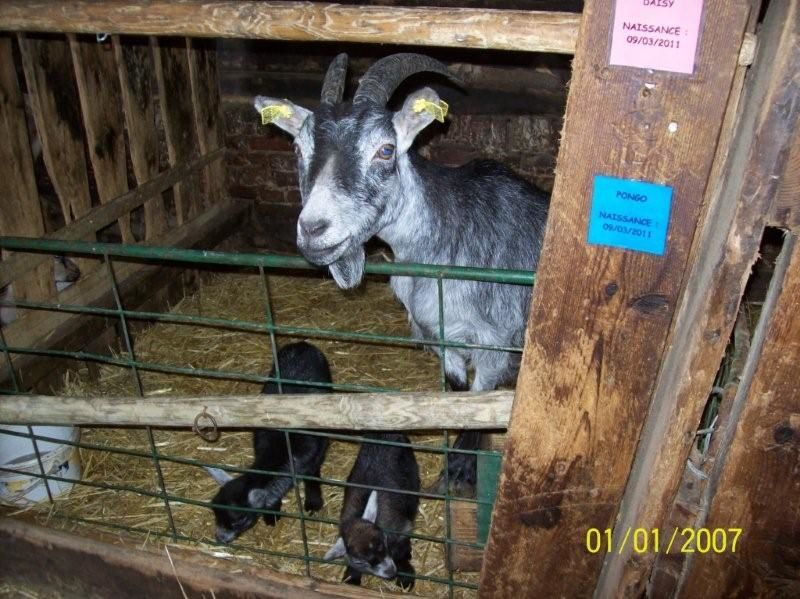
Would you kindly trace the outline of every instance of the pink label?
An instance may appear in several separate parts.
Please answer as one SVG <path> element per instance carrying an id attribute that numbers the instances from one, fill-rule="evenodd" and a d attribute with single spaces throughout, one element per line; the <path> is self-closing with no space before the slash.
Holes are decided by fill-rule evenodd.
<path id="1" fill-rule="evenodd" d="M 684 73 L 693 73 L 703 5 L 703 0 L 616 0 L 610 59 L 610 64 Z"/>

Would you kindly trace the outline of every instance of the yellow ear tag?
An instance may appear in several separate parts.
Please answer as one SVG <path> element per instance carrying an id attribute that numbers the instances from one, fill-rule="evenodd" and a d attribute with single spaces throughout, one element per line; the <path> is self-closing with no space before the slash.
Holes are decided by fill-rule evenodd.
<path id="1" fill-rule="evenodd" d="M 423 111 L 428 112 L 436 120 L 443 123 L 448 112 L 449 106 L 446 102 L 440 99 L 438 102 L 432 102 L 424 98 L 418 98 L 411 107 L 415 112 L 419 113 Z"/>
<path id="2" fill-rule="evenodd" d="M 263 107 L 260 112 L 262 120 L 262 124 L 265 125 L 269 124 L 280 118 L 288 118 L 292 116 L 292 109 L 287 105 L 271 105 Z"/>

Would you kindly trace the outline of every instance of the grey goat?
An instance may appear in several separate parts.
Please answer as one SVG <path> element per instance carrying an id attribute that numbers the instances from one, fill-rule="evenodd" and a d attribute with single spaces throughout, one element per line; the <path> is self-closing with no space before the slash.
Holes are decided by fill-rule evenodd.
<path id="1" fill-rule="evenodd" d="M 361 79 L 352 102 L 342 102 L 348 56 L 339 54 L 326 72 L 319 109 L 313 112 L 285 100 L 257 96 L 254 107 L 294 138 L 303 208 L 297 226 L 297 246 L 311 263 L 328 266 L 339 287 L 352 288 L 361 282 L 365 260 L 364 243 L 375 235 L 390 246 L 397 261 L 513 269 L 536 270 L 550 201 L 547 195 L 496 162 L 479 160 L 454 169 L 435 164 L 410 151 L 415 136 L 435 119 L 424 107 L 439 105 L 440 98 L 430 87 L 410 94 L 396 113 L 385 106 L 397 87 L 412 74 L 428 71 L 458 80 L 442 63 L 423 55 L 405 53 L 388 56 L 374 63 Z M 530 287 L 457 280 L 444 280 L 444 338 L 456 343 L 521 346 L 531 297 Z M 516 377 L 520 355 L 486 350 L 448 348 L 445 353 L 445 372 L 452 390 L 468 389 L 468 366 L 475 370 L 470 390 L 489 390 Z M 408 312 L 412 335 L 418 339 L 438 340 L 437 282 L 431 278 L 391 277 L 392 290 Z M 475 480 L 475 460 L 473 455 L 450 454 L 448 476 L 458 491 L 467 493 Z M 479 439 L 478 433 L 464 433 L 456 440 L 456 447 L 475 450 Z"/>

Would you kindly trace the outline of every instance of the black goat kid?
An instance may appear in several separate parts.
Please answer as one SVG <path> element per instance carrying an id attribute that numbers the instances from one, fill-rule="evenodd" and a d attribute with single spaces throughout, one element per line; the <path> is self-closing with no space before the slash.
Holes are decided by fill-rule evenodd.
<path id="1" fill-rule="evenodd" d="M 279 512 L 283 496 L 293 487 L 292 477 L 250 473 L 234 477 L 219 468 L 205 468 L 221 486 L 211 503 L 232 508 L 215 507 L 216 539 L 223 543 L 229 543 L 256 524 L 259 513 L 234 508 L 254 508 Z M 304 342 L 288 344 L 277 351 L 281 379 L 325 383 L 332 381 L 328 363 L 323 353 L 314 346 Z M 285 433 L 277 430 L 257 429 L 253 435 L 255 459 L 250 469 L 292 473 Z M 319 477 L 328 442 L 325 437 L 295 433 L 290 433 L 289 440 L 295 474 Z M 324 504 L 319 481 L 306 480 L 304 509 L 309 512 L 319 511 Z M 283 393 L 291 394 L 330 393 L 330 388 L 296 385 L 283 383 Z M 266 382 L 262 390 L 263 394 L 278 394 L 277 383 Z M 278 519 L 277 515 L 263 514 L 265 524 L 274 525 Z M 274 364 L 268 376 L 277 376 Z"/>
<path id="2" fill-rule="evenodd" d="M 414 587 L 411 543 L 407 535 L 413 528 L 418 510 L 419 496 L 374 489 L 370 487 L 420 492 L 420 480 L 417 462 L 412 448 L 371 443 L 370 440 L 410 443 L 405 435 L 392 433 L 366 434 L 347 482 L 363 486 L 356 487 L 347 486 L 340 518 L 340 536 L 326 554 L 324 559 L 329 560 L 345 557 L 348 565 L 344 580 L 359 586 L 363 572 L 387 579 L 397 578 L 396 583 L 406 590 Z"/>

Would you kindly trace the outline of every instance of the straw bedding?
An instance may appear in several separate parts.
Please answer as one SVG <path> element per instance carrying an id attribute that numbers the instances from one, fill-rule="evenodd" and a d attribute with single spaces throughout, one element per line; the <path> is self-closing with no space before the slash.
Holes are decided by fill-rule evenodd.
<path id="1" fill-rule="evenodd" d="M 343 293 L 331 281 L 314 277 L 269 277 L 274 317 L 277 324 L 408 336 L 406 314 L 384 281 L 372 280 L 355 292 Z M 134 335 L 137 360 L 165 364 L 265 374 L 271 363 L 269 335 L 182 324 L 155 324 Z M 335 383 L 350 383 L 413 390 L 439 389 L 439 359 L 419 348 L 308 339 L 324 351 L 330 362 Z M 236 541 L 240 549 L 214 545 L 213 513 L 207 508 L 173 501 L 172 512 L 178 534 L 201 541 L 180 543 L 208 553 L 239 563 L 257 564 L 296 574 L 306 574 L 304 561 L 265 555 L 259 549 L 302 555 L 304 548 L 300 520 L 283 517 L 273 530 L 260 522 Z M 81 524 L 57 516 L 64 515 L 141 529 L 145 544 L 172 541 L 156 534 L 169 531 L 163 500 L 134 493 L 76 486 L 69 496 L 38 508 L 37 520 L 78 532 L 94 524 Z M 264 322 L 264 297 L 258 276 L 238 273 L 218 273 L 205 278 L 198 292 L 173 307 L 173 312 Z M 217 443 L 209 443 L 188 431 L 154 430 L 155 441 L 161 454 L 247 468 L 252 458 L 250 433 L 224 432 Z M 82 448 L 83 479 L 158 491 L 158 479 L 151 460 Z M 146 396 L 260 392 L 260 384 L 141 371 Z M 63 392 L 69 395 L 129 395 L 135 393 L 131 370 L 104 365 L 95 377 L 86 368 L 68 376 Z M 215 492 L 216 484 L 198 467 L 161 461 L 168 494 L 208 502 Z M 143 429 L 96 428 L 83 430 L 82 442 L 149 452 L 148 437 Z M 419 575 L 447 578 L 443 545 L 417 539 L 413 541 L 413 563 Z M 357 443 L 332 442 L 322 472 L 322 477 L 345 480 L 358 450 Z M 442 538 L 445 534 L 444 503 L 422 499 L 415 532 Z M 307 542 L 311 556 L 322 557 L 337 535 L 335 525 L 306 522 Z M 437 478 L 442 462 L 441 454 L 417 451 L 424 488 Z M 338 520 L 342 500 L 342 487 L 323 485 L 326 505 L 318 516 Z M 327 580 L 338 581 L 344 571 L 340 565 L 309 563 L 310 575 Z M 428 596 L 447 596 L 446 585 L 419 579 L 413 593 Z M 364 586 L 396 592 L 395 584 L 366 576 Z M 441 447 L 442 435 L 412 435 L 413 442 Z M 299 512 L 293 490 L 284 498 L 283 511 Z M 477 574 L 453 573 L 455 580 L 477 583 Z M 474 596 L 474 591 L 456 588 L 455 596 Z M 278 339 L 279 345 L 293 340 L 287 337 Z"/>

